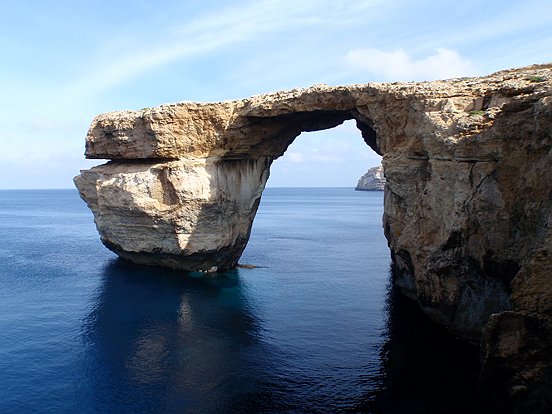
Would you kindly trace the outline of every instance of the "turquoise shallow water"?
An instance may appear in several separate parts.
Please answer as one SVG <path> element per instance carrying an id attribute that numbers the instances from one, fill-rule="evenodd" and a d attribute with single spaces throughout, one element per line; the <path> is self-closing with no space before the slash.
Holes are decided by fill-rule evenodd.
<path id="1" fill-rule="evenodd" d="M 253 269 L 241 269 L 214 276 L 187 275 L 165 269 L 132 265 L 120 260 L 101 245 L 91 215 L 75 190 L 0 191 L 0 413 L 111 413 L 384 412 L 474 412 L 477 403 L 474 394 L 478 351 L 453 339 L 427 321 L 414 304 L 390 289 L 390 259 L 381 224 L 383 194 L 378 192 L 356 192 L 351 189 L 269 189 L 264 193 L 250 242 L 240 262 L 259 266 Z"/>

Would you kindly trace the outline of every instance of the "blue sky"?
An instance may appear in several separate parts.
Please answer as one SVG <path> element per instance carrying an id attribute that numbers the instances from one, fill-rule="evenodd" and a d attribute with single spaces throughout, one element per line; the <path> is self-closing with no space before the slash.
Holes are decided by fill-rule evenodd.
<path id="1" fill-rule="evenodd" d="M 341 2 L 324 0 L 188 1 L 20 1 L 0 2 L 0 188 L 71 188 L 73 176 L 80 170 L 101 162 L 84 160 L 84 136 L 95 114 L 114 110 L 135 109 L 184 100 L 213 101 L 242 98 L 256 94 L 322 83 L 333 85 L 402 80 L 421 80 L 485 74 L 502 69 L 552 61 L 552 2 L 548 0 L 504 1 L 406 1 L 374 0 Z M 282 158 L 274 163 L 269 186 L 354 186 L 359 176 L 369 167 L 378 164 L 379 159 L 363 142 L 353 124 L 349 122 L 332 130 L 300 135 Z"/>

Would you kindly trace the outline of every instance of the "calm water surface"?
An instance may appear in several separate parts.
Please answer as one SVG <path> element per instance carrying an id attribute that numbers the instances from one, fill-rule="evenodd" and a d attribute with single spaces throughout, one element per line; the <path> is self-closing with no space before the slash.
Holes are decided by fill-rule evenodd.
<path id="1" fill-rule="evenodd" d="M 241 269 L 214 276 L 187 275 L 159 268 L 139 267 L 120 260 L 101 245 L 90 213 L 75 191 L 0 191 L 0 413 L 242 413 L 305 412 L 338 413 L 373 412 L 382 413 L 475 412 L 474 386 L 477 373 L 477 351 L 434 328 L 413 304 L 390 289 L 390 257 L 381 226 L 383 194 L 378 192 L 356 192 L 350 189 L 267 189 L 262 199 L 250 242 L 240 262 L 260 266 L 253 269 Z"/>

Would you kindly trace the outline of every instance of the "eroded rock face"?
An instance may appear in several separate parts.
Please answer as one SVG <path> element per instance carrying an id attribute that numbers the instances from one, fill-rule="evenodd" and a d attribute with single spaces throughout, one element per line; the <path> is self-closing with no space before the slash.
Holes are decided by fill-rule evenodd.
<path id="1" fill-rule="evenodd" d="M 360 178 L 354 190 L 361 191 L 383 191 L 385 188 L 385 180 L 383 168 L 382 166 L 375 167 L 369 168 L 367 172 Z"/>
<path id="2" fill-rule="evenodd" d="M 103 243 L 121 256 L 138 263 L 157 264 L 189 270 L 227 269 L 235 266 L 245 246 L 270 165 L 301 132 L 330 128 L 354 118 L 365 142 L 382 156 L 386 179 L 384 227 L 397 273 L 395 283 L 409 296 L 416 299 L 426 314 L 458 335 L 475 342 L 483 338 L 484 357 L 482 379 L 491 384 L 497 367 L 508 367 L 508 380 L 488 389 L 524 402 L 534 397 L 537 389 L 539 400 L 552 405 L 552 398 L 543 386 L 550 384 L 552 361 L 551 339 L 552 295 L 552 65 L 544 65 L 505 71 L 481 78 L 415 83 L 372 84 L 337 87 L 318 85 L 308 88 L 213 104 L 179 103 L 138 111 L 113 112 L 96 117 L 86 138 L 86 157 L 113 160 L 76 176 L 75 184 L 92 211 Z"/>
<path id="3" fill-rule="evenodd" d="M 248 240 L 253 219 L 267 178 L 269 161 L 265 158 L 229 160 L 221 160 L 215 156 L 203 159 L 195 158 L 161 162 L 144 160 L 130 163 L 115 161 L 82 172 L 75 180 L 80 193 L 94 213 L 95 221 L 103 243 L 123 258 L 142 264 L 152 264 L 190 270 L 207 270 L 228 269 L 235 266 Z"/>

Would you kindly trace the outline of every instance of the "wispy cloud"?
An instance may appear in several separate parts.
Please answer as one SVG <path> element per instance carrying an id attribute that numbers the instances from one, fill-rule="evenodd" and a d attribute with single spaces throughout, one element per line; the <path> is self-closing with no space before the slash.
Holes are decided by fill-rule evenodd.
<path id="1" fill-rule="evenodd" d="M 74 98 L 92 95 L 113 87 L 144 73 L 181 59 L 203 56 L 241 42 L 256 40 L 267 34 L 291 31 L 298 27 L 302 30 L 310 26 L 324 27 L 339 22 L 345 25 L 349 19 L 358 19 L 359 12 L 381 2 L 378 0 L 367 1 L 344 8 L 327 1 L 304 1 L 300 2 L 288 1 L 265 0 L 251 3 L 246 6 L 229 8 L 218 12 L 208 14 L 182 25 L 169 28 L 157 35 L 154 41 L 138 45 L 134 44 L 109 60 L 103 59 L 94 65 L 90 71 L 69 84 L 64 92 Z"/>
<path id="2" fill-rule="evenodd" d="M 392 51 L 384 51 L 372 48 L 351 50 L 346 54 L 345 59 L 350 68 L 354 71 L 366 72 L 384 80 L 395 81 L 431 80 L 473 75 L 478 73 L 475 67 L 471 61 L 461 56 L 457 51 L 445 48 L 439 48 L 431 55 L 418 59 L 412 58 L 406 51 L 399 49 Z"/>

